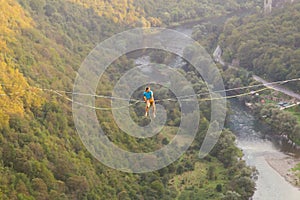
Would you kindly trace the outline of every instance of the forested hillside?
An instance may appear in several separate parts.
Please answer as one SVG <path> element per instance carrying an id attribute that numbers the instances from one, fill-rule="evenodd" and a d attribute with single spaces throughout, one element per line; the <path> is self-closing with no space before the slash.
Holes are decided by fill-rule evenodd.
<path id="1" fill-rule="evenodd" d="M 225 1 L 219 0 L 203 0 L 199 1 L 193 0 L 173 1 L 171 0 L 151 0 L 147 1 L 141 0 L 135 0 L 134 3 L 137 7 L 142 8 L 145 12 L 146 16 L 159 18 L 163 22 L 166 24 L 169 24 L 173 22 L 178 22 L 182 21 L 187 20 L 201 19 L 207 17 L 215 17 L 223 15 L 234 11 L 241 10 L 245 11 L 249 9 L 250 10 L 260 9 L 263 5 L 262 1 L 256 0 L 251 1 L 241 0 L 229 0 Z"/>
<path id="2" fill-rule="evenodd" d="M 70 0 L 71 2 L 75 2 L 78 4 L 95 11 L 99 15 L 112 20 L 115 22 L 137 26 L 159 26 L 162 24 L 168 24 L 175 22 L 180 22 L 186 20 L 193 20 L 196 18 L 200 19 L 206 17 L 213 17 L 220 16 L 233 11 L 252 9 L 254 8 L 259 9 L 264 4 L 258 0 L 251 1 L 239 0 L 230 0 L 226 1 L 216 0 L 200 0 L 202 1 L 190 0 L 177 1 L 169 0 L 128 0 L 114 1 Z"/>
<path id="3" fill-rule="evenodd" d="M 244 4 L 245 1 L 229 1 L 224 6 L 222 1 L 181 1 L 177 3 L 168 4 L 163 1 L 131 1 L 31 0 L 0 0 L 0 139 L 0 199 L 143 199 L 248 199 L 254 192 L 254 183 L 251 178 L 253 170 L 246 166 L 241 159 L 242 154 L 235 144 L 235 138 L 231 132 L 225 130 L 213 152 L 204 160 L 198 160 L 197 153 L 207 128 L 210 115 L 209 102 L 205 102 L 200 105 L 204 114 L 201 119 L 201 128 L 191 149 L 178 161 L 159 171 L 140 175 L 121 172 L 108 168 L 92 157 L 82 144 L 74 128 L 70 103 L 59 95 L 39 90 L 38 88 L 64 90 L 70 91 L 78 68 L 83 60 L 97 43 L 120 31 L 137 26 L 155 26 L 200 17 L 206 17 L 227 13 L 235 9 L 245 8 L 251 4 Z M 147 151 L 167 144 L 180 120 L 180 112 L 177 104 L 170 105 L 169 120 L 164 134 L 151 140 L 142 141 L 122 134 L 111 120 L 111 112 L 99 112 L 98 116 L 102 126 L 109 130 L 109 138 L 124 148 Z M 116 61 L 103 79 L 112 81 L 133 66 L 133 62 L 125 56 Z M 186 69 L 180 72 L 187 73 L 196 91 L 205 91 L 204 84 L 196 74 Z M 157 94 L 162 96 L 168 93 L 162 88 L 157 88 Z M 191 173 L 196 179 L 191 182 L 184 181 Z M 99 91 L 110 89 L 108 85 L 99 85 Z M 110 102 L 102 99 L 98 102 L 108 106 Z M 132 111 L 139 123 L 148 123 L 142 120 Z M 144 109 L 142 104 L 137 110 Z M 163 6 L 156 6 L 161 2 Z M 121 66 L 127 66 L 126 70 Z"/>
<path id="4" fill-rule="evenodd" d="M 291 5 L 287 5 L 282 9 L 276 9 L 270 14 L 266 16 L 262 14 L 242 19 L 237 18 L 233 18 L 226 23 L 223 34 L 220 36 L 219 41 L 224 50 L 223 57 L 227 62 L 238 61 L 239 65 L 244 68 L 268 79 L 275 81 L 296 78 L 300 76 L 300 68 L 299 64 L 300 60 L 300 27 L 299 23 L 300 15 L 300 2 L 295 2 Z M 290 87 L 299 92 L 300 84 L 299 82 L 290 84 Z"/>
<path id="5" fill-rule="evenodd" d="M 24 116 L 26 109 L 35 108 L 39 108 L 43 100 L 37 97 L 37 91 L 33 91 L 30 93 L 28 93 L 24 90 L 27 90 L 29 85 L 23 74 L 19 72 L 19 64 L 13 57 L 14 51 L 10 48 L 10 44 L 15 44 L 19 43 L 18 38 L 20 35 L 22 30 L 31 28 L 33 26 L 33 22 L 30 17 L 26 14 L 18 4 L 14 2 L 10 2 L 2 1 L 0 7 L 3 12 L 0 21 L 0 30 L 1 34 L 0 41 L 0 83 L 1 81 L 0 90 L 0 94 L 1 96 L 0 101 L 1 105 L 0 116 L 0 129 L 8 127 L 9 123 L 10 116 L 14 115 L 19 116 Z"/>

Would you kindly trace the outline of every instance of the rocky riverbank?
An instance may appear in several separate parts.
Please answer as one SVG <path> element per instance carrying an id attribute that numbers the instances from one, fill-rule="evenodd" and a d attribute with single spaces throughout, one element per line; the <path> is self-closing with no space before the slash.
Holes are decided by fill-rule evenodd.
<path id="1" fill-rule="evenodd" d="M 295 159 L 295 158 L 290 156 L 284 155 L 282 157 L 278 157 L 278 155 L 266 155 L 265 158 L 269 165 L 275 170 L 283 177 L 289 182 L 300 190 L 300 179 L 298 174 L 294 171 L 291 169 L 295 168 L 298 163 L 300 163 L 300 159 Z"/>

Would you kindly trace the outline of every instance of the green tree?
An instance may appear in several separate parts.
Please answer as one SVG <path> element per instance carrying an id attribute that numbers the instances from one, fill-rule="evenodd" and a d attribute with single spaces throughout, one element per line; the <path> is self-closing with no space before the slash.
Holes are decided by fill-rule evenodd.
<path id="1" fill-rule="evenodd" d="M 223 200 L 240 200 L 241 199 L 241 195 L 234 191 L 227 191 L 227 193 L 225 195 L 222 199 Z"/>

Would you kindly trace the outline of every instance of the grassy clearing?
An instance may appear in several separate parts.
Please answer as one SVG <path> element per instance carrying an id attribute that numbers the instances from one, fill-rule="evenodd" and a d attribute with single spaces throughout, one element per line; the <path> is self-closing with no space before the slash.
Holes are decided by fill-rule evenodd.
<path id="1" fill-rule="evenodd" d="M 189 190 L 193 190 L 193 191 L 197 190 L 198 195 L 203 196 L 204 199 L 210 198 L 211 199 L 218 199 L 218 197 L 221 193 L 216 192 L 217 185 L 222 185 L 222 186 L 226 185 L 227 180 L 226 175 L 226 173 L 222 163 L 215 159 L 211 161 L 213 162 L 196 162 L 194 168 L 194 170 L 192 171 L 185 172 L 179 175 L 177 175 L 172 179 L 170 180 L 169 184 L 175 188 L 179 193 L 182 193 Z M 210 166 L 214 166 L 215 170 L 214 175 L 215 173 L 213 180 L 208 180 L 208 170 Z"/>

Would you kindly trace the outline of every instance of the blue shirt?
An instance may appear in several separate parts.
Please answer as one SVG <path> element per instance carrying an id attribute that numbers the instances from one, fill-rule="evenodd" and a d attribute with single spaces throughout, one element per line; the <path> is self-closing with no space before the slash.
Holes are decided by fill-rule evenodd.
<path id="1" fill-rule="evenodd" d="M 147 100 L 151 99 L 153 95 L 153 92 L 152 91 L 146 92 L 145 90 L 144 95 L 145 96 Z"/>

